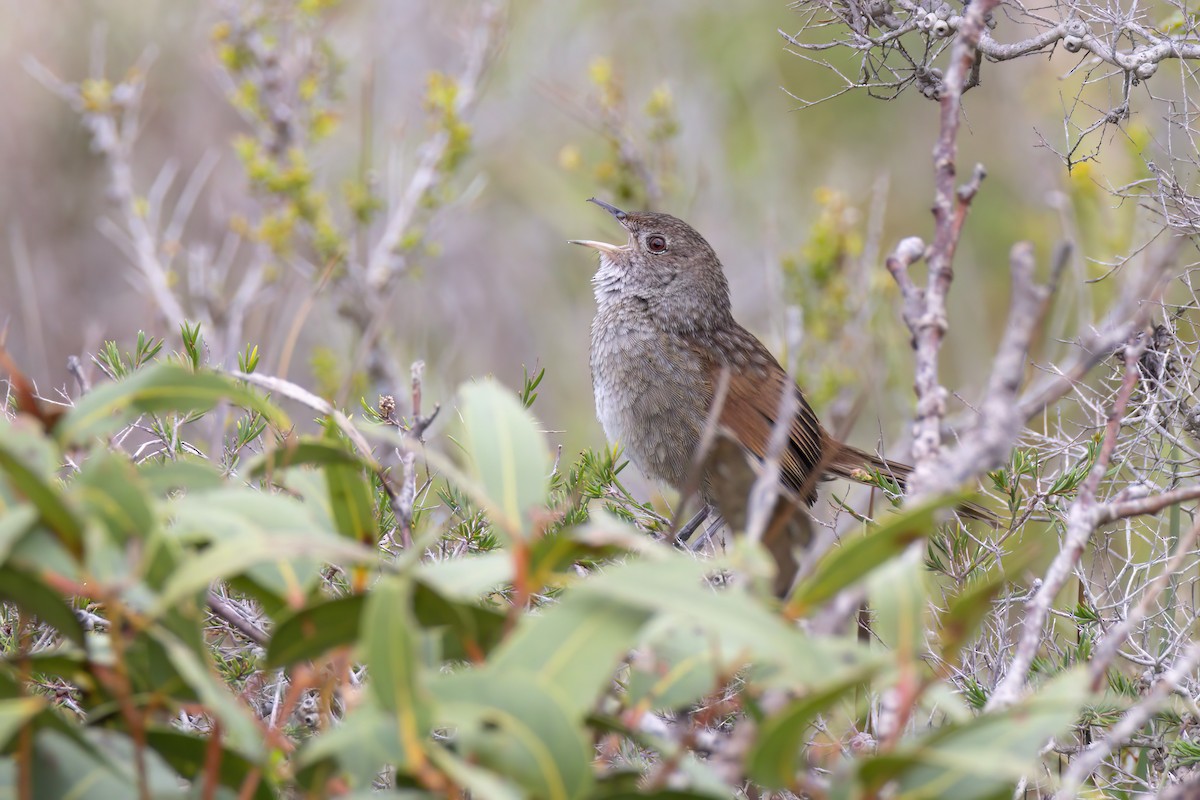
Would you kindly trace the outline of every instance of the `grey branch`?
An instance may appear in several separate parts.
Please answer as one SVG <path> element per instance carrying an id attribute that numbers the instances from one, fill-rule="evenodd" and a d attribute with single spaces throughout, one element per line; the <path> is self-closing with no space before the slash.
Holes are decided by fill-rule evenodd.
<path id="1" fill-rule="evenodd" d="M 1064 800 L 1077 796 L 1078 789 L 1091 773 L 1095 771 L 1108 756 L 1143 729 L 1155 712 L 1163 705 L 1167 698 L 1181 686 L 1200 661 L 1200 643 L 1193 642 L 1174 664 L 1150 689 L 1146 696 L 1128 710 L 1106 735 L 1073 760 L 1063 780 L 1062 787 L 1055 797 Z"/>
<path id="2" fill-rule="evenodd" d="M 371 252 L 366 271 L 367 286 L 372 293 L 382 291 L 398 273 L 403 272 L 406 262 L 400 246 L 423 199 L 436 184 L 442 172 L 441 165 L 451 141 L 448 131 L 439 130 L 420 147 L 417 165 L 407 186 L 388 219 L 383 233 Z M 479 86 L 494 48 L 500 10 L 499 4 L 489 3 L 481 9 L 479 22 L 471 38 L 464 67 L 458 78 L 454 106 L 455 113 L 461 117 L 468 113 L 477 99 Z"/>
<path id="3" fill-rule="evenodd" d="M 986 711 L 1005 708 L 1018 700 L 1025 685 L 1029 669 L 1042 641 L 1044 626 L 1055 598 L 1071 575 L 1096 527 L 1100 509 L 1096 499 L 1099 485 L 1108 469 L 1119 429 L 1139 374 L 1138 359 L 1145 344 L 1145 337 L 1132 339 L 1126 346 L 1124 378 L 1110 410 L 1100 450 L 1068 513 L 1066 533 L 1063 544 L 1034 595 L 1027 604 L 1016 651 L 1006 668 L 1006 672 L 988 701 Z"/>

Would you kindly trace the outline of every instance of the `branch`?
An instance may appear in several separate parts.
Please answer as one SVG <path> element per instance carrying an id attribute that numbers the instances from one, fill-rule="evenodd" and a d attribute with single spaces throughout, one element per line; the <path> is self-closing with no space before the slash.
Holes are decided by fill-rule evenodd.
<path id="1" fill-rule="evenodd" d="M 1132 632 L 1147 616 L 1151 605 L 1173 579 L 1177 579 L 1186 559 L 1193 555 L 1193 546 L 1200 534 L 1200 523 L 1196 523 L 1178 542 L 1173 555 L 1153 582 L 1146 588 L 1137 604 L 1119 624 L 1110 629 L 1098 646 L 1089 668 L 1092 692 L 1100 691 L 1108 666 L 1116 656 L 1120 647 L 1128 638 Z"/>
<path id="2" fill-rule="evenodd" d="M 914 498 L 926 493 L 930 470 L 941 448 L 941 426 L 946 410 L 946 389 L 940 385 L 938 374 L 940 348 L 947 329 L 946 299 L 953 277 L 953 261 L 967 211 L 985 173 L 982 166 L 977 166 L 970 182 L 956 190 L 957 136 L 961 118 L 961 98 L 975 62 L 976 45 L 985 27 L 987 16 L 1000 0 L 978 0 L 969 5 L 959 27 L 959 35 L 953 46 L 950 65 L 941 99 L 940 130 L 933 152 L 935 174 L 934 239 L 925 256 L 929 271 L 927 284 L 923 292 L 917 290 L 900 266 L 913 263 L 917 240 L 905 240 L 889 262 L 888 268 L 896 278 L 905 297 L 905 319 L 912 333 L 916 360 L 914 388 L 917 396 L 917 408 L 913 431 L 913 452 L 916 468 L 910 484 Z"/>
<path id="3" fill-rule="evenodd" d="M 268 642 L 268 637 L 260 628 L 251 622 L 237 609 L 214 591 L 210 590 L 207 597 L 207 602 L 211 611 L 240 633 L 260 647 L 266 648 Z"/>
<path id="4" fill-rule="evenodd" d="M 1139 376 L 1138 359 L 1146 343 L 1146 336 L 1130 339 L 1125 350 L 1125 374 L 1109 413 L 1100 450 L 1068 513 L 1066 534 L 1062 547 L 1050 566 L 1039 588 L 1026 605 L 1026 613 L 1017 649 L 1002 678 L 986 705 L 986 711 L 1004 708 L 1015 702 L 1024 688 L 1029 669 L 1042 641 L 1044 626 L 1055 598 L 1071 574 L 1097 525 L 1101 509 L 1096 500 L 1099 485 L 1107 471 L 1125 411 Z"/>
<path id="5" fill-rule="evenodd" d="M 400 491 L 395 487 L 389 474 L 376 459 L 371 447 L 363 435 L 346 416 L 329 402 L 294 383 L 275 377 L 229 370 L 230 375 L 300 403 L 332 419 L 339 429 L 354 445 L 363 461 L 378 479 L 388 498 L 390 506 L 398 521 L 406 518 Z"/>
<path id="6" fill-rule="evenodd" d="M 367 265 L 366 278 L 368 290 L 377 293 L 386 288 L 396 275 L 404 271 L 407 261 L 401 249 L 401 243 L 425 197 L 442 175 L 442 164 L 452 138 L 447 130 L 439 130 L 419 148 L 418 164 L 407 187 L 388 220 L 383 233 L 373 249 Z M 499 4 L 489 3 L 480 11 L 480 19 L 468 46 L 466 63 L 457 80 L 454 107 L 455 114 L 461 117 L 468 113 L 476 101 L 480 82 L 492 51 L 500 13 Z"/>
<path id="7" fill-rule="evenodd" d="M 1158 494 L 1132 500 L 1108 502 L 1102 505 L 1098 513 L 1098 525 L 1130 517 L 1155 514 L 1171 506 L 1192 500 L 1200 499 L 1200 485 L 1193 485 Z"/>
<path id="8" fill-rule="evenodd" d="M 961 439 L 958 445 L 945 451 L 936 469 L 927 471 L 924 489 L 931 494 L 940 494 L 952 491 L 1004 461 L 1024 427 L 1027 418 L 1019 412 L 1016 400 L 1027 367 L 1029 347 L 1043 317 L 1055 280 L 1045 287 L 1034 282 L 1034 248 L 1028 243 L 1017 243 L 1010 252 L 1011 292 L 1008 318 L 994 361 L 985 396 L 980 406 L 980 417 L 975 427 Z M 1067 248 L 1061 248 L 1055 267 L 1055 275 L 1066 264 Z"/>
<path id="9" fill-rule="evenodd" d="M 184 310 L 170 287 L 167 267 L 160 259 L 158 238 L 150 223 L 150 217 L 135 191 L 131 161 L 133 146 L 140 132 L 139 112 L 145 87 L 145 74 L 155 57 L 155 50 L 147 50 L 129 71 L 125 80 L 110 87 L 104 99 L 85 98 L 81 87 L 61 80 L 34 58 L 28 56 L 23 63 L 27 72 L 52 93 L 64 99 L 77 112 L 90 135 L 93 149 L 104 157 L 109 173 L 109 195 L 117 206 L 125 227 L 122 233 L 129 238 L 129 252 L 161 313 L 171 327 L 178 328 L 185 320 Z"/>
<path id="10" fill-rule="evenodd" d="M 1099 741 L 1095 743 L 1072 761 L 1063 781 L 1063 785 L 1055 797 L 1064 799 L 1076 797 L 1080 786 L 1101 764 L 1109 755 L 1141 731 L 1162 705 L 1170 694 L 1179 689 L 1200 661 L 1200 643 L 1194 641 L 1187 650 L 1175 663 L 1150 689 L 1146 696 L 1127 711 L 1117 724 Z"/>

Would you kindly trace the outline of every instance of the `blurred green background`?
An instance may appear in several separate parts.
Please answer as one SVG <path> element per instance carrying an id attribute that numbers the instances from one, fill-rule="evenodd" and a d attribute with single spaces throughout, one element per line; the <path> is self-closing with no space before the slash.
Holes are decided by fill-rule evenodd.
<path id="1" fill-rule="evenodd" d="M 436 403 L 463 379 L 491 373 L 516 386 L 524 368 L 547 368 L 536 411 L 569 453 L 604 441 L 594 417 L 586 357 L 595 253 L 566 245 L 567 238 L 618 238 L 611 220 L 584 200 L 603 191 L 608 148 L 592 116 L 602 100 L 597 78 L 608 72 L 635 140 L 648 134 L 647 103 L 668 103 L 679 129 L 667 144 L 671 167 L 660 207 L 689 221 L 709 239 L 726 266 L 738 318 L 783 356 L 788 303 L 824 284 L 805 279 L 827 244 L 831 212 L 867 263 L 836 291 L 803 300 L 806 331 L 825 308 L 838 323 L 802 354 L 800 377 L 836 366 L 835 386 L 869 397 L 854 437 L 864 444 L 901 441 L 912 411 L 908 340 L 881 258 L 903 235 L 930 235 L 931 153 L 939 106 L 911 91 L 888 103 L 853 93 L 801 111 L 789 93 L 811 100 L 837 91 L 840 80 L 826 67 L 790 53 L 777 29 L 794 33 L 803 19 L 782 0 L 516 1 L 507 6 L 502 48 L 483 80 L 481 101 L 470 117 L 471 153 L 448 184 L 453 203 L 437 212 L 425 234 L 434 247 L 420 257 L 388 319 L 400 373 L 416 358 L 427 361 L 425 398 Z M 164 163 L 175 160 L 184 176 L 208 151 L 220 155 L 219 165 L 185 231 L 183 247 L 219 248 L 235 216 L 249 213 L 253 200 L 230 142 L 247 126 L 228 103 L 212 38 L 218 4 L 180 0 L 116 0 L 31 4 L 0 0 L 0 74 L 5 75 L 5 124 L 0 125 L 0 218 L 7 246 L 0 248 L 0 323 L 7 325 L 8 346 L 46 394 L 67 383 L 66 356 L 95 350 L 105 338 L 128 343 L 140 328 L 176 341 L 156 318 L 126 259 L 96 228 L 106 212 L 105 172 L 73 110 L 30 77 L 24 64 L 31 56 L 67 81 L 92 73 L 95 53 L 105 53 L 109 74 L 118 76 L 149 47 L 156 47 L 134 165 L 139 191 L 146 192 Z M 1091 274 L 1082 256 L 1105 260 L 1128 247 L 1134 232 L 1101 187 L 1142 177 L 1140 153 L 1159 123 L 1135 116 L 1132 136 L 1110 134 L 1097 161 L 1069 173 L 1040 139 L 1064 148 L 1063 110 L 1080 89 L 1075 57 L 1062 53 L 984 67 L 983 84 L 967 96 L 960 164 L 985 163 L 990 175 L 975 203 L 958 261 L 945 373 L 948 386 L 975 400 L 1007 307 L 1007 252 L 1015 240 L 1033 239 L 1044 264 L 1055 243 L 1066 236 L 1086 243 L 1072 276 Z M 404 183 L 429 124 L 423 105 L 430 71 L 458 72 L 477 0 L 345 0 L 327 15 L 326 35 L 343 60 L 338 130 L 309 153 L 319 181 L 333 188 L 356 173 L 364 153 L 364 113 L 372 120 L 366 154 L 385 201 Z M 317 303 L 307 318 L 291 377 L 312 385 L 353 351 L 353 335 L 330 303 Z M 249 320 L 245 339 L 261 347 L 264 372 L 273 373 L 280 344 L 310 282 L 281 266 L 283 276 Z M 837 315 L 848 294 L 877 294 L 868 343 L 847 354 L 836 343 L 864 332 L 841 330 L 862 321 Z M 1075 280 L 1063 292 L 1072 319 L 1085 320 L 1094 290 Z M 407 387 L 362 387 L 369 403 L 383 390 L 406 398 Z M 1015 39 L 1022 29 L 1001 26 L 997 38 Z M 837 66 L 854 76 L 855 63 L 842 57 Z M 815 399 L 825 407 L 837 396 L 833 390 Z"/>

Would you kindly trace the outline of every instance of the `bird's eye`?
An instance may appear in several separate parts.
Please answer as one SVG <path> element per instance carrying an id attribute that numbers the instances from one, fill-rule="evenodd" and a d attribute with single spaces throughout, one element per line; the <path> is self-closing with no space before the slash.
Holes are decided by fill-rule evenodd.
<path id="1" fill-rule="evenodd" d="M 667 242 L 664 236 L 658 235 L 652 235 L 647 238 L 646 243 L 647 249 L 652 253 L 659 254 L 667 251 Z"/>

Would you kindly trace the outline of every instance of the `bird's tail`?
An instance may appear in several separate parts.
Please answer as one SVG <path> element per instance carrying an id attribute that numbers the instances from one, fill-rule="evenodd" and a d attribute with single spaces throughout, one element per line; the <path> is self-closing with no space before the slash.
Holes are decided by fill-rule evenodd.
<path id="1" fill-rule="evenodd" d="M 878 486 L 878 481 L 873 473 L 895 482 L 901 493 L 907 489 L 908 481 L 913 471 L 913 467 L 904 463 L 890 460 L 846 444 L 830 441 L 829 460 L 825 468 L 827 472 L 835 476 L 861 483 Z M 967 518 L 982 521 L 994 526 L 999 523 L 997 517 L 985 508 L 975 503 L 963 503 L 956 508 L 959 514 Z"/>

